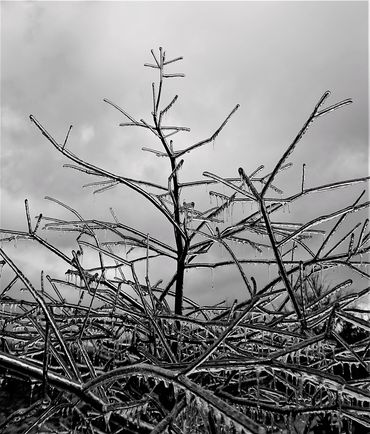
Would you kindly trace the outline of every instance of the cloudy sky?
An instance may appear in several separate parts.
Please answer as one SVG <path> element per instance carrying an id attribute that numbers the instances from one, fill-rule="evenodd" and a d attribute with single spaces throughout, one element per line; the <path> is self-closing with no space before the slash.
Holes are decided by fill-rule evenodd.
<path id="1" fill-rule="evenodd" d="M 182 148 L 210 135 L 238 102 L 241 106 L 214 144 L 196 151 L 187 157 L 181 174 L 182 180 L 201 179 L 204 170 L 227 176 L 236 176 L 238 167 L 243 166 L 248 174 L 263 163 L 270 170 L 299 130 L 321 95 L 328 89 L 332 91 L 329 104 L 351 97 L 355 103 L 321 119 L 312 127 L 291 159 L 295 166 L 280 178 L 279 185 L 292 194 L 299 188 L 301 165 L 306 162 L 308 186 L 368 175 L 368 2 L 341 1 L 337 2 L 251 2 L 12 2 L 2 1 L 1 10 L 1 227 L 25 230 L 24 199 L 29 199 L 32 214 L 70 218 L 67 212 L 43 198 L 48 195 L 68 203 L 86 217 L 93 215 L 104 220 L 111 220 L 108 208 L 113 205 L 122 222 L 167 239 L 172 239 L 163 219 L 133 193 L 122 189 L 95 196 L 81 185 L 96 180 L 62 167 L 67 161 L 45 139 L 29 120 L 31 113 L 61 142 L 70 124 L 74 124 L 68 145 L 72 152 L 115 173 L 162 183 L 166 183 L 166 161 L 141 151 L 142 146 L 159 147 L 146 132 L 119 127 L 122 115 L 103 102 L 103 97 L 112 100 L 137 118 L 151 119 L 151 82 L 157 78 L 154 70 L 142 66 L 151 60 L 150 49 L 164 48 L 169 58 L 183 56 L 184 60 L 173 65 L 171 71 L 185 73 L 186 77 L 169 81 L 164 94 L 169 101 L 176 92 L 180 97 L 167 122 L 190 127 L 192 132 L 175 136 L 175 146 Z M 224 297 L 226 284 L 234 296 L 240 292 L 240 278 L 218 273 L 214 286 L 209 283 L 209 271 L 189 277 L 189 293 L 208 300 Z M 299 218 L 307 219 L 322 211 L 329 212 L 353 202 L 363 185 L 332 196 L 318 196 L 308 204 L 295 211 Z M 23 248 L 11 252 L 30 277 L 37 275 L 42 268 L 49 270 L 56 266 L 55 260 L 43 251 Z M 66 253 L 76 246 L 72 240 L 59 238 L 59 242 Z M 188 201 L 193 199 L 190 190 L 183 198 Z M 201 209 L 209 207 L 209 201 L 204 205 L 196 206 Z"/>

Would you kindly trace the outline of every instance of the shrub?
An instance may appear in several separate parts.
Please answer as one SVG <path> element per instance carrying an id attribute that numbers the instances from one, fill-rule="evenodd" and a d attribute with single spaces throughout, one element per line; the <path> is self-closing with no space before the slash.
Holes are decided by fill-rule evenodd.
<path id="1" fill-rule="evenodd" d="M 321 215 L 305 223 L 289 223 L 273 220 L 284 207 L 319 192 L 330 191 L 367 181 L 366 177 L 306 188 L 304 166 L 301 184 L 295 195 L 287 196 L 275 185 L 281 171 L 292 166 L 288 160 L 310 125 L 319 118 L 350 103 L 346 100 L 324 107 L 330 92 L 325 92 L 294 139 L 270 173 L 264 173 L 262 165 L 248 176 L 242 167 L 232 179 L 205 171 L 203 181 L 180 182 L 179 172 L 187 154 L 214 141 L 239 106 L 235 107 L 211 136 L 181 150 L 177 149 L 171 137 L 189 129 L 164 124 L 165 115 L 175 104 L 177 96 L 163 105 L 163 88 L 167 80 L 184 74 L 167 72 L 167 66 L 182 59 L 168 59 L 161 47 L 156 55 L 152 49 L 153 63 L 144 65 L 159 72 L 159 82 L 152 85 L 153 108 L 151 121 L 138 120 L 111 101 L 105 100 L 125 117 L 122 126 L 134 126 L 146 129 L 157 139 L 162 150 L 143 148 L 169 162 L 168 185 L 130 178 L 104 170 L 80 158 L 68 149 L 69 130 L 61 145 L 33 115 L 30 119 L 50 143 L 70 161 L 65 166 L 99 178 L 91 184 L 99 193 L 121 184 L 137 192 L 166 219 L 175 241 L 170 244 L 122 223 L 111 209 L 113 221 L 87 220 L 66 204 L 50 198 L 73 214 L 72 220 L 53 219 L 40 214 L 33 225 L 27 199 L 25 205 L 28 230 L 24 232 L 1 229 L 3 244 L 16 238 L 35 241 L 66 262 L 68 280 L 41 274 L 40 286 L 36 288 L 1 247 L 2 264 L 13 272 L 13 278 L 2 287 L 2 344 L 0 362 L 5 377 L 29 379 L 37 389 L 30 406 L 17 410 L 1 423 L 4 431 L 15 432 L 20 422 L 29 421 L 26 433 L 43 428 L 47 432 L 109 432 L 113 433 L 148 432 L 235 433 L 355 431 L 355 426 L 370 427 L 369 356 L 369 324 L 359 315 L 365 312 L 358 307 L 359 299 L 368 294 L 369 288 L 353 288 L 359 283 L 350 278 L 330 286 L 319 284 L 321 274 L 341 267 L 368 278 L 363 258 L 369 251 L 368 218 L 338 238 L 337 231 L 348 216 L 368 207 L 369 202 L 361 202 L 363 194 L 352 204 L 329 214 Z M 234 267 L 248 295 L 245 301 L 202 307 L 187 297 L 184 279 L 186 269 Z M 228 193 L 208 192 L 221 203 L 205 210 L 182 200 L 182 191 L 200 185 L 224 186 Z M 47 230 L 76 232 L 77 249 L 67 254 L 41 236 L 41 224 Z M 150 269 L 158 258 L 166 259 L 174 275 L 168 282 L 152 282 Z M 253 203 L 258 206 L 233 223 L 222 220 L 223 213 L 237 204 Z M 262 286 L 250 272 L 252 264 L 277 267 L 278 273 Z M 30 292 L 33 301 L 18 300 L 10 294 L 17 285 Z M 220 245 L 229 256 L 209 263 L 209 251 Z M 238 256 L 234 245 L 240 245 L 266 256 Z M 355 339 L 349 339 L 348 326 L 358 331 Z M 82 257 L 95 261 L 93 266 L 82 265 Z M 139 263 L 145 263 L 145 273 L 138 273 Z M 68 298 L 66 288 L 79 295 Z M 332 219 L 335 223 L 329 230 L 325 224 Z M 317 236 L 323 236 L 317 249 Z M 108 234 L 103 242 L 101 232 Z"/>

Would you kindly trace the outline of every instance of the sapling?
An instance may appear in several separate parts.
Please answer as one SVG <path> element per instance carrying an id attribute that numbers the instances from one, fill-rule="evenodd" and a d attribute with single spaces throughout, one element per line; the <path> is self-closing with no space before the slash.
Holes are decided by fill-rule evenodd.
<path id="1" fill-rule="evenodd" d="M 32 405 L 32 427 L 57 430 L 55 417 L 72 411 L 73 422 L 66 416 L 64 422 L 72 424 L 66 429 L 84 432 L 152 432 L 247 433 L 314 432 L 324 414 L 337 432 L 350 432 L 356 424 L 366 429 L 370 425 L 369 358 L 369 324 L 357 314 L 366 312 L 359 307 L 359 301 L 369 293 L 370 287 L 356 281 L 354 275 L 370 277 L 367 272 L 369 244 L 368 219 L 353 226 L 342 236 L 336 230 L 350 217 L 370 206 L 362 195 L 348 206 L 301 223 L 279 221 L 279 212 L 299 199 L 367 182 L 368 176 L 307 188 L 305 164 L 296 194 L 286 195 L 277 184 L 281 171 L 290 169 L 292 154 L 311 124 L 328 114 L 351 103 L 350 99 L 328 105 L 329 91 L 322 95 L 301 129 L 270 172 L 260 165 L 248 175 L 244 167 L 235 168 L 234 178 L 206 171 L 202 180 L 183 181 L 179 174 L 190 153 L 213 142 L 239 108 L 237 104 L 208 138 L 178 149 L 174 138 L 190 128 L 165 124 L 165 115 L 176 106 L 178 95 L 164 102 L 164 90 L 167 80 L 185 76 L 180 72 L 169 72 L 168 68 L 180 61 L 181 57 L 169 58 L 161 47 L 157 53 L 151 50 L 152 62 L 144 65 L 158 73 L 158 81 L 151 86 L 152 108 L 149 119 L 137 119 L 113 101 L 104 100 L 124 117 L 120 126 L 146 129 L 157 141 L 159 149 L 143 147 L 144 151 L 166 159 L 169 172 L 165 184 L 128 177 L 92 164 L 69 149 L 74 130 L 70 126 L 61 144 L 33 114 L 30 120 L 47 140 L 68 162 L 65 166 L 97 178 L 88 184 L 101 194 L 121 185 L 141 195 L 153 209 L 164 217 L 173 234 L 173 243 L 121 222 L 113 208 L 110 221 L 83 218 L 78 211 L 56 199 L 47 197 L 70 214 L 70 219 L 53 218 L 39 214 L 34 225 L 29 203 L 25 201 L 26 231 L 2 230 L 1 264 L 12 274 L 11 281 L 2 281 L 1 302 L 2 342 L 0 364 L 3 374 L 37 380 L 41 390 Z M 203 307 L 189 297 L 184 279 L 186 270 L 219 269 L 235 270 L 245 299 Z M 5 247 L 14 238 L 37 242 L 66 263 L 68 279 L 42 274 L 39 287 L 33 285 Z M 45 239 L 43 231 L 76 232 L 76 248 L 67 253 Z M 218 206 L 203 207 L 183 193 L 201 185 L 224 191 L 209 190 L 209 196 L 217 198 Z M 322 291 L 316 285 L 319 274 L 345 267 L 351 275 Z M 349 343 L 340 333 L 337 323 L 350 324 L 364 334 L 364 338 Z M 156 282 L 151 273 L 158 257 L 167 260 L 172 274 Z M 279 272 L 263 283 L 251 272 L 253 263 L 260 267 L 275 266 Z M 361 376 L 349 379 L 337 372 L 340 366 L 361 367 Z M 224 221 L 223 214 L 241 205 L 245 212 L 233 222 Z M 20 287 L 28 291 L 34 298 L 30 301 L 19 300 L 12 289 Z M 11 432 L 15 414 L 2 422 L 2 428 Z M 220 246 L 226 254 L 223 258 L 208 255 Z M 23 418 L 30 414 L 28 410 L 15 416 Z M 238 252 L 237 245 L 243 246 L 243 256 Z M 253 204 L 249 211 L 244 204 Z M 323 237 L 317 248 L 317 238 Z"/>

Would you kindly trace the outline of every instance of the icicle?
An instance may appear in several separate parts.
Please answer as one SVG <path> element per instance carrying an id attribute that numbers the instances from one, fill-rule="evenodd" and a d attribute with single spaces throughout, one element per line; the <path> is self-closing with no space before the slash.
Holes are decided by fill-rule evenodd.
<path id="1" fill-rule="evenodd" d="M 265 426 L 266 425 L 267 413 L 265 410 L 261 409 L 260 410 L 262 417 L 262 424 Z"/>
<path id="2" fill-rule="evenodd" d="M 323 396 L 323 388 L 324 387 L 320 386 L 319 399 L 319 405 L 322 406 L 323 402 L 322 404 Z"/>
<path id="3" fill-rule="evenodd" d="M 353 376 L 352 368 L 354 364 L 351 364 L 350 362 L 349 367 L 349 372 L 350 380 L 352 380 Z"/>
<path id="4" fill-rule="evenodd" d="M 256 378 L 257 382 L 256 385 L 256 391 L 257 407 L 258 411 L 260 408 L 260 401 L 259 403 L 260 395 L 260 373 L 261 369 L 260 366 L 257 366 L 256 371 Z"/>
<path id="5" fill-rule="evenodd" d="M 189 404 L 191 399 L 191 394 L 186 388 L 185 393 L 185 397 L 187 404 Z"/>
<path id="6" fill-rule="evenodd" d="M 276 383 L 276 379 L 275 372 L 276 371 L 272 370 L 273 384 L 273 390 L 277 391 L 275 390 L 277 390 Z"/>
<path id="7" fill-rule="evenodd" d="M 176 399 L 178 395 L 181 390 L 181 388 L 180 388 L 175 384 L 173 384 L 174 395 L 175 399 Z"/>
<path id="8" fill-rule="evenodd" d="M 241 391 L 241 372 L 242 372 L 239 368 L 238 377 L 238 392 L 240 395 Z"/>
<path id="9" fill-rule="evenodd" d="M 344 363 L 342 362 L 340 362 L 341 375 L 343 376 L 344 374 L 344 370 L 345 372 L 344 367 Z"/>
<path id="10" fill-rule="evenodd" d="M 270 429 L 272 433 L 274 430 L 274 413 L 270 413 Z"/>
<path id="11" fill-rule="evenodd" d="M 256 423 L 258 419 L 258 414 L 256 408 L 252 407 L 251 408 L 251 415 L 252 421 L 253 419 Z"/>
<path id="12" fill-rule="evenodd" d="M 32 382 L 31 381 L 30 388 L 30 400 L 32 403 L 32 399 L 35 385 L 33 382 Z"/>
<path id="13" fill-rule="evenodd" d="M 351 433 L 353 432 L 353 422 L 351 418 L 347 418 L 347 420 L 348 432 Z"/>
<path id="14" fill-rule="evenodd" d="M 304 379 L 301 375 L 300 375 L 297 380 L 298 382 L 298 390 L 299 394 L 298 398 L 300 399 L 303 395 Z"/>
<path id="15" fill-rule="evenodd" d="M 292 427 L 294 425 L 294 421 L 292 412 L 290 412 L 289 415 L 289 425 L 287 426 Z"/>
<path id="16" fill-rule="evenodd" d="M 342 410 L 343 396 L 342 389 L 341 387 L 338 391 L 338 407 L 337 416 L 338 432 L 341 433 L 342 431 Z"/>
<path id="17" fill-rule="evenodd" d="M 310 361 L 309 352 L 309 347 L 305 347 L 304 352 L 305 357 L 306 359 L 306 363 L 308 363 L 309 365 Z"/>

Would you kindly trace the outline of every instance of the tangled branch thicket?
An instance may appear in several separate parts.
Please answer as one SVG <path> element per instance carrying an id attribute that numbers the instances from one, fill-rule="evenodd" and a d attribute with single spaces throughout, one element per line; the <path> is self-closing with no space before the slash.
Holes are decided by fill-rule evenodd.
<path id="1" fill-rule="evenodd" d="M 125 117 L 120 125 L 144 128 L 158 140 L 162 150 L 142 148 L 169 161 L 168 185 L 127 178 L 91 164 L 68 150 L 69 131 L 61 145 L 34 116 L 30 116 L 32 122 L 55 148 L 70 161 L 65 166 L 99 178 L 91 184 L 99 193 L 121 184 L 143 196 L 167 221 L 174 235 L 174 243 L 170 244 L 120 222 L 112 209 L 112 221 L 88 220 L 63 202 L 49 198 L 70 212 L 71 220 L 54 219 L 40 214 L 34 224 L 26 199 L 25 204 L 28 231 L 2 230 L 1 262 L 11 280 L 2 278 L 1 341 L 0 364 L 3 381 L 16 377 L 36 384 L 30 406 L 18 409 L 1 422 L 3 432 L 16 432 L 21 424 L 23 432 L 152 433 L 265 433 L 364 432 L 370 428 L 370 327 L 360 307 L 361 298 L 370 292 L 356 276 L 370 277 L 367 272 L 369 245 L 368 219 L 355 225 L 342 236 L 338 232 L 350 216 L 369 207 L 362 195 L 346 207 L 303 223 L 282 223 L 275 218 L 288 205 L 303 197 L 309 201 L 312 194 L 330 191 L 368 181 L 366 177 L 307 188 L 303 169 L 299 190 L 288 197 L 275 185 L 281 171 L 292 166 L 288 159 L 310 125 L 319 118 L 350 103 L 346 100 L 325 107 L 330 92 L 324 93 L 295 138 L 270 173 L 264 174 L 262 165 L 248 175 L 242 167 L 233 179 L 205 171 L 204 180 L 180 183 L 179 172 L 187 153 L 213 142 L 237 109 L 238 104 L 211 136 L 183 149 L 176 149 L 171 136 L 190 129 L 180 126 L 166 126 L 164 116 L 175 104 L 177 96 L 163 105 L 163 88 L 167 80 L 184 74 L 167 72 L 167 66 L 182 58 L 167 59 L 161 47 L 158 53 L 151 52 L 154 62 L 144 65 L 159 72 L 159 82 L 152 85 L 153 108 L 151 121 L 138 120 L 112 102 L 105 100 Z M 246 300 L 228 305 L 201 306 L 187 297 L 183 277 L 188 269 L 219 268 L 235 269 L 248 294 Z M 6 245 L 16 238 L 37 242 L 63 260 L 68 267 L 66 280 L 42 274 L 39 288 L 34 286 L 7 252 Z M 202 185 L 224 188 L 224 193 L 209 191 L 218 201 L 217 206 L 202 210 L 182 200 L 182 191 Z M 43 230 L 77 233 L 76 249 L 67 254 L 41 236 Z M 171 263 L 173 275 L 168 281 L 153 282 L 149 270 L 159 257 Z M 273 265 L 278 272 L 263 286 L 251 273 L 253 263 L 263 267 Z M 325 288 L 319 276 L 339 268 L 347 270 L 347 279 Z M 225 221 L 222 216 L 235 205 L 243 209 L 244 215 L 234 223 Z M 207 254 L 216 246 L 221 246 L 228 256 L 209 263 Z M 29 302 L 13 296 L 17 287 L 30 292 L 33 298 Z M 82 257 L 95 258 L 94 267 L 83 266 Z M 138 273 L 139 263 L 145 264 L 145 273 Z M 243 257 L 239 253 L 235 246 L 243 246 Z"/>

